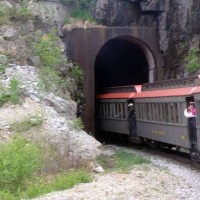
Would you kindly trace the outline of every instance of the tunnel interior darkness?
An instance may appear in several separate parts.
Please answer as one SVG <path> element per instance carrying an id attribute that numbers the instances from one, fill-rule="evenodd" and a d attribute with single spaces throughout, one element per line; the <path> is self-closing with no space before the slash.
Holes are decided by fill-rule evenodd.
<path id="1" fill-rule="evenodd" d="M 148 63 L 146 58 L 142 50 L 139 45 L 135 43 L 131 40 L 124 37 L 119 37 L 110 40 L 106 43 L 102 47 L 97 55 L 95 62 L 95 85 L 96 89 L 106 87 L 123 86 L 127 85 L 140 84 L 148 82 Z"/>

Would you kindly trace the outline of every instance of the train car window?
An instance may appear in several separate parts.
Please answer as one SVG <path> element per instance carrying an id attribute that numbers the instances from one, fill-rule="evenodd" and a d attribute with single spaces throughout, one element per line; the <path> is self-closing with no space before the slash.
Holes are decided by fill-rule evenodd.
<path id="1" fill-rule="evenodd" d="M 177 116 L 176 115 L 177 111 L 177 107 L 176 103 L 171 103 L 171 109 L 172 117 L 171 115 L 172 120 L 172 124 L 173 122 L 174 124 L 177 123 Z"/>
<path id="2" fill-rule="evenodd" d="M 147 104 L 146 103 L 142 104 L 144 105 L 143 109 L 145 110 L 143 110 L 144 116 L 144 120 L 147 120 Z"/>
<path id="3" fill-rule="evenodd" d="M 153 113 L 152 117 L 153 117 L 152 120 L 155 121 L 156 121 L 156 107 L 154 102 L 152 105 L 152 108 Z"/>
<path id="4" fill-rule="evenodd" d="M 147 106 L 148 120 L 151 121 L 151 106 L 149 102 L 147 105 Z"/>
<path id="5" fill-rule="evenodd" d="M 105 118 L 108 118 L 109 116 L 109 103 L 107 102 L 105 102 Z"/>
<path id="6" fill-rule="evenodd" d="M 168 103 L 168 122 L 171 123 L 172 123 L 172 107 L 171 103 Z"/>
<path id="7" fill-rule="evenodd" d="M 158 116 L 160 116 L 159 109 L 159 104 L 157 103 L 155 103 L 155 121 L 159 121 L 158 122 L 160 121 L 160 117 Z"/>
<path id="8" fill-rule="evenodd" d="M 143 116 L 142 109 L 142 104 L 140 102 L 139 107 L 139 117 L 138 115 L 139 119 L 142 119 L 142 114 Z"/>
<path id="9" fill-rule="evenodd" d="M 169 122 L 168 117 L 168 104 L 166 103 L 164 103 L 164 119 L 165 123 L 168 123 Z"/>
<path id="10" fill-rule="evenodd" d="M 124 103 L 120 103 L 121 117 L 123 119 L 125 119 L 125 114 Z"/>
<path id="11" fill-rule="evenodd" d="M 159 114 L 160 112 L 159 117 L 159 121 L 162 122 L 163 122 L 163 104 L 161 103 L 159 103 Z"/>

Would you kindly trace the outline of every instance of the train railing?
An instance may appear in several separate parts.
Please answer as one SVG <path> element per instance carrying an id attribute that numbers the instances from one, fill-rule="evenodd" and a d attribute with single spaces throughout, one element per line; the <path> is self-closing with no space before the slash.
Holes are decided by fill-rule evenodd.
<path id="1" fill-rule="evenodd" d="M 146 83 L 142 85 L 142 91 L 160 90 L 165 89 L 177 88 L 186 87 L 193 87 L 199 85 L 200 85 L 200 80 L 198 76 L 194 76 L 196 77 L 190 77 L 178 79 L 169 80 L 159 81 L 152 83 Z"/>
<path id="2" fill-rule="evenodd" d="M 121 93 L 126 92 L 136 92 L 136 87 L 135 89 L 134 85 L 130 85 L 132 86 L 123 86 L 115 87 L 101 88 L 96 90 L 97 95 L 98 94 L 107 93 L 118 93 L 123 92 Z"/>

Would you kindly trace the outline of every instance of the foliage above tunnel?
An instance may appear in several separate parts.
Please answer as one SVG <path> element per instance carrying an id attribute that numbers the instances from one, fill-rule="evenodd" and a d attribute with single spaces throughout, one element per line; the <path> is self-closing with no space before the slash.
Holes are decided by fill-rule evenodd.
<path id="1" fill-rule="evenodd" d="M 90 7 L 91 3 L 95 1 L 93 0 L 61 0 L 61 4 L 62 3 L 65 5 L 76 8 L 81 8 L 85 9 Z"/>
<path id="2" fill-rule="evenodd" d="M 187 70 L 190 72 L 198 72 L 196 71 L 200 70 L 200 49 L 192 49 L 186 57 L 186 61 L 188 62 L 187 65 Z"/>

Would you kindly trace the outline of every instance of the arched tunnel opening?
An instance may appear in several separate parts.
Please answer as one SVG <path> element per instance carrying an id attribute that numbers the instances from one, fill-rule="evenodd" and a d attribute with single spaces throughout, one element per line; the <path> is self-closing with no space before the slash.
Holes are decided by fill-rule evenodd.
<path id="1" fill-rule="evenodd" d="M 143 51 L 139 45 L 135 43 L 128 37 L 120 37 L 114 38 L 110 40 L 102 47 L 97 55 L 95 62 L 95 89 L 101 88 L 118 86 L 133 85 L 141 84 L 149 81 L 149 72 L 147 59 Z"/>
<path id="2" fill-rule="evenodd" d="M 140 41 L 134 39 L 130 37 L 125 37 L 121 37 L 113 38 L 103 45 L 96 57 L 95 64 L 95 93 L 97 94 L 99 89 L 107 87 L 125 86 L 132 85 L 136 85 L 149 82 L 149 73 L 148 58 L 146 57 L 144 45 L 140 45 Z M 128 135 L 119 134 L 115 134 L 110 138 L 110 134 L 106 134 L 106 140 L 104 132 L 110 125 L 106 124 L 106 119 L 101 121 L 98 113 L 102 113 L 98 109 L 103 110 L 107 113 L 106 116 L 114 115 L 117 116 L 116 111 L 117 113 L 118 108 L 110 104 L 113 103 L 106 103 L 105 107 L 101 109 L 99 106 L 95 105 L 96 114 L 95 115 L 95 135 L 98 140 L 103 141 L 112 142 L 117 138 L 113 136 L 124 136 L 128 138 Z M 102 126 L 106 126 L 105 130 Z M 115 130 L 114 126 L 111 130 Z M 100 123 L 98 119 L 100 119 Z M 104 116 L 104 114 L 101 115 Z"/>

